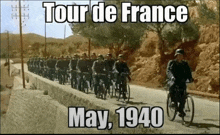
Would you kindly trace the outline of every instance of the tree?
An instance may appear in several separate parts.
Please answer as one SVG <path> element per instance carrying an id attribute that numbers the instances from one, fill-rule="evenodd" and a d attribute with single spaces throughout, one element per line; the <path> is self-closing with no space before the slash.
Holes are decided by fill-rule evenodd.
<path id="1" fill-rule="evenodd" d="M 93 22 L 90 16 L 86 16 L 86 23 L 78 23 L 70 24 L 70 26 L 74 34 L 79 34 L 85 37 L 90 38 L 91 38 L 91 41 L 100 46 L 105 46 L 112 47 L 112 44 L 117 44 L 118 51 L 122 44 L 126 44 L 128 46 L 133 50 L 139 47 L 140 43 L 140 38 L 143 34 L 145 30 L 143 27 L 139 27 L 139 25 L 130 23 L 124 24 L 126 23 L 121 23 L 120 18 L 121 11 L 120 13 L 121 3 L 125 0 L 121 0 L 117 1 L 104 1 L 105 5 L 112 4 L 116 5 L 119 12 L 117 13 L 119 14 L 116 22 L 114 23 L 93 23 Z"/>

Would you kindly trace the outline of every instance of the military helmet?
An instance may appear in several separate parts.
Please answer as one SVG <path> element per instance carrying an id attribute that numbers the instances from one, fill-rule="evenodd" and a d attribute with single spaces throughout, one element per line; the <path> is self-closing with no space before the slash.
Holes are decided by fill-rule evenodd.
<path id="1" fill-rule="evenodd" d="M 184 55 L 184 50 L 182 49 L 178 49 L 175 51 L 175 55 L 173 56 L 177 56 L 179 54 Z"/>
<path id="2" fill-rule="evenodd" d="M 107 56 L 112 56 L 112 54 L 110 53 L 108 53 Z"/>
<path id="3" fill-rule="evenodd" d="M 104 56 L 100 54 L 99 53 L 98 58 L 100 58 L 104 59 Z"/>
<path id="4" fill-rule="evenodd" d="M 119 54 L 119 56 L 117 57 L 122 58 L 123 56 L 123 54 Z"/>
<path id="5" fill-rule="evenodd" d="M 61 54 L 60 59 L 63 59 L 65 57 L 62 55 Z"/>

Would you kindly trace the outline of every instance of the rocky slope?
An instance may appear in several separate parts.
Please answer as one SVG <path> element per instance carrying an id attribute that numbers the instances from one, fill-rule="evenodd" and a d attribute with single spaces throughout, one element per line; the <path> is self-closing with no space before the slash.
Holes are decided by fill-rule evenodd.
<path id="1" fill-rule="evenodd" d="M 196 81 L 191 85 L 189 85 L 189 89 L 195 90 L 212 93 L 219 93 L 219 25 L 211 25 L 209 26 L 204 26 L 200 27 L 200 34 L 201 32 L 200 38 L 198 42 L 189 42 L 177 44 L 171 49 L 171 54 L 167 56 L 166 63 L 171 59 L 173 59 L 173 55 L 176 48 L 183 48 L 187 54 L 185 58 L 188 62 L 193 72 L 193 76 Z M 163 64 L 163 68 L 161 73 L 158 72 L 159 67 L 158 65 L 160 55 L 157 52 L 155 47 L 158 43 L 158 36 L 154 33 L 150 33 L 149 35 L 142 44 L 140 49 L 136 51 L 133 55 L 129 56 L 129 63 L 131 67 L 132 75 L 133 82 L 136 83 L 145 85 L 149 87 L 162 87 L 165 80 L 165 76 L 166 64 Z"/>

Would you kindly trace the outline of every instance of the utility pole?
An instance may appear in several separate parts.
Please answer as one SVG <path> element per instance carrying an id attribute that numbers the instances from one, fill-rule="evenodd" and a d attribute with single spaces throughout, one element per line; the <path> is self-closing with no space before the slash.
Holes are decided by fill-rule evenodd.
<path id="1" fill-rule="evenodd" d="M 21 0 L 19 0 L 19 19 L 20 33 L 20 38 L 21 52 L 21 64 L 22 72 L 23 84 L 23 88 L 25 88 L 25 82 L 24 69 L 23 54 L 23 49 L 22 34 L 22 24 L 21 9 Z"/>
<path id="2" fill-rule="evenodd" d="M 8 74 L 10 77 L 10 60 L 9 47 L 9 31 L 7 31 L 7 35 L 8 43 Z"/>
<path id="3" fill-rule="evenodd" d="M 88 56 L 90 60 L 90 47 L 91 39 L 89 38 L 88 53 Z M 91 16 L 91 0 L 89 0 L 89 12 Z"/>
<path id="4" fill-rule="evenodd" d="M 66 32 L 66 24 L 64 27 L 64 43 L 63 43 L 65 46 L 65 42 Z"/>
<path id="5" fill-rule="evenodd" d="M 46 48 L 46 20 L 45 23 L 45 59 L 46 57 L 46 53 L 47 55 Z"/>

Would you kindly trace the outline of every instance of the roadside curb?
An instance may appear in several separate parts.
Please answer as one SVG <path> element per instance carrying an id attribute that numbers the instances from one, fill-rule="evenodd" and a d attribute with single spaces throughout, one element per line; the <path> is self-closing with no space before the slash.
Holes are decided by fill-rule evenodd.
<path id="1" fill-rule="evenodd" d="M 192 90 L 188 90 L 187 89 L 188 93 L 200 96 L 202 96 L 214 98 L 218 98 L 218 100 L 220 96 L 216 94 L 214 94 L 203 92 Z"/>

